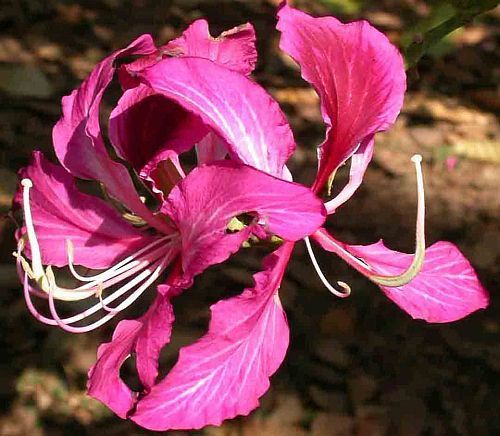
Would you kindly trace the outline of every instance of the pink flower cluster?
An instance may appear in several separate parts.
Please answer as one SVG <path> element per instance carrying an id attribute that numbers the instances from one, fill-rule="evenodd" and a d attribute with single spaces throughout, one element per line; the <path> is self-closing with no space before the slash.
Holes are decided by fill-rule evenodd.
<path id="1" fill-rule="evenodd" d="M 424 190 L 419 156 L 413 157 L 417 172 L 418 202 L 415 255 L 394 252 L 381 243 L 353 246 L 337 240 L 322 227 L 326 218 L 354 194 L 373 155 L 374 134 L 391 126 L 401 109 L 406 83 L 402 56 L 384 35 L 363 20 L 345 24 L 332 17 L 314 18 L 285 4 L 279 8 L 277 29 L 281 32 L 280 48 L 299 63 L 303 77 L 318 92 L 327 129 L 325 141 L 319 146 L 318 174 L 311 189 L 294 182 L 285 164 L 296 148 L 291 128 L 275 100 L 249 77 L 257 61 L 254 28 L 247 23 L 212 38 L 205 20 L 197 20 L 178 38 L 158 48 L 147 34 L 101 61 L 77 90 L 62 99 L 62 117 L 53 129 L 53 144 L 60 166 L 50 162 L 36 151 L 32 163 L 21 171 L 21 185 L 15 201 L 23 208 L 25 223 L 18 233 L 18 264 L 28 308 L 39 321 L 77 333 L 96 329 L 124 310 L 168 271 L 167 277 L 156 288 L 156 299 L 140 319 L 119 321 L 111 341 L 100 346 L 96 363 L 89 371 L 88 392 L 120 416 L 152 430 L 198 428 L 253 411 L 269 386 L 269 378 L 283 362 L 290 336 L 278 291 L 295 242 L 305 239 L 315 267 L 328 288 L 337 295 L 348 296 L 349 286 L 339 281 L 339 290 L 328 283 L 314 258 L 310 240 L 335 253 L 379 286 L 386 295 L 411 316 L 431 322 L 450 322 L 487 306 L 488 298 L 468 261 L 452 243 L 438 242 L 426 249 L 424 233 Z M 165 377 L 158 379 L 158 359 L 161 349 L 169 342 L 174 316 L 171 299 L 191 286 L 194 277 L 212 265 L 225 261 L 251 237 L 266 240 L 278 236 L 283 243 L 264 260 L 262 271 L 254 275 L 254 286 L 213 306 L 209 330 L 199 341 L 182 349 L 177 363 Z M 102 97 L 116 72 L 123 91 L 109 118 L 109 140 L 119 160 L 109 154 L 98 122 Z M 339 194 L 325 203 L 318 197 L 340 166 L 350 161 L 350 179 Z M 134 393 L 120 378 L 120 366 L 133 353 L 142 390 Z M 59 301 L 94 301 L 86 309 L 69 317 L 61 317 L 55 304 Z M 68 289 L 57 282 L 53 267 L 68 267 L 80 285 Z M 108 200 L 80 191 L 75 179 L 99 181 Z M 159 207 L 148 208 L 137 192 L 130 169 L 149 190 Z M 186 175 L 178 157 L 195 147 L 198 165 Z M 43 315 L 35 306 L 34 296 L 47 300 L 50 316 Z M 103 271 L 90 277 L 79 274 L 75 265 Z"/>

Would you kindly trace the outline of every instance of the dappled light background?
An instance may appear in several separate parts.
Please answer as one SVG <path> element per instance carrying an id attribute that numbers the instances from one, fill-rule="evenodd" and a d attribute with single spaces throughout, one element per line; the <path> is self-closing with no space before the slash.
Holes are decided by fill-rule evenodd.
<path id="1" fill-rule="evenodd" d="M 427 197 L 427 244 L 443 239 L 455 242 L 470 260 L 492 295 L 491 306 L 456 324 L 432 325 L 412 320 L 382 295 L 378 288 L 348 268 L 342 261 L 318 249 L 318 258 L 328 278 L 349 283 L 353 290 L 351 298 L 340 300 L 330 294 L 319 281 L 302 244 L 298 244 L 281 290 L 292 333 L 291 348 L 260 408 L 249 416 L 197 432 L 168 432 L 174 434 L 299 436 L 303 435 L 500 435 L 498 400 L 500 396 L 499 302 L 496 297 L 500 264 L 500 195 L 500 142 L 498 82 L 500 68 L 497 43 L 500 14 L 498 7 L 442 40 L 408 72 L 408 91 L 402 113 L 391 131 L 377 136 L 375 156 L 360 190 L 327 221 L 332 233 L 346 242 L 364 244 L 383 239 L 393 250 L 413 251 L 416 204 L 415 176 L 410 157 L 417 152 L 423 155 Z M 6 0 L 0 8 L 0 316 L 0 435 L 147 434 L 143 430 L 112 415 L 106 408 L 85 395 L 86 372 L 94 361 L 98 344 L 109 339 L 116 322 L 88 335 L 73 335 L 36 323 L 25 307 L 12 258 L 14 223 L 7 215 L 16 186 L 16 171 L 27 163 L 33 148 L 52 158 L 51 129 L 60 115 L 60 98 L 78 85 L 101 58 L 145 32 L 152 33 L 159 45 L 176 36 L 196 18 L 204 17 L 210 22 L 212 35 L 250 20 L 256 28 L 259 56 L 255 79 L 271 92 L 289 116 L 299 148 L 289 166 L 296 180 L 310 185 L 316 170 L 316 145 L 323 141 L 324 127 L 315 92 L 302 80 L 295 64 L 279 51 L 274 16 L 279 0 Z M 177 322 L 172 342 L 161 356 L 162 374 L 171 367 L 181 346 L 192 342 L 205 332 L 209 317 L 209 305 L 250 285 L 266 249 L 243 249 L 228 263 L 212 268 L 196 279 L 195 286 L 175 301 Z M 298 0 L 293 4 L 317 15 L 334 14 L 344 20 L 366 18 L 399 46 L 410 45 L 438 14 L 430 0 Z M 104 119 L 109 114 L 118 89 L 106 93 Z M 148 296 L 126 315 L 131 318 L 145 311 Z M 333 189 L 342 188 L 348 173 L 340 170 Z"/>

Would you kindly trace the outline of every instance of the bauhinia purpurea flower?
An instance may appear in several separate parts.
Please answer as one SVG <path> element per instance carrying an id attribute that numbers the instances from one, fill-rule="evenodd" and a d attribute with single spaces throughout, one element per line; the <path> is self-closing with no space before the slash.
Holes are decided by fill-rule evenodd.
<path id="1" fill-rule="evenodd" d="M 111 341 L 100 346 L 96 364 L 89 370 L 88 391 L 120 416 L 152 430 L 198 428 L 251 412 L 269 386 L 269 378 L 284 361 L 290 334 L 277 291 L 296 242 L 304 239 L 319 277 L 334 294 L 347 297 L 351 288 L 341 281 L 332 287 L 321 271 L 311 249 L 311 239 L 346 262 L 382 288 L 383 293 L 414 318 L 436 323 L 455 321 L 488 305 L 488 297 L 467 260 L 453 244 L 439 241 L 426 249 L 424 233 L 424 189 L 420 156 L 414 156 L 418 197 L 415 252 L 412 256 L 390 250 L 381 241 L 372 245 L 349 245 L 336 239 L 322 227 L 326 218 L 354 194 L 373 155 L 375 134 L 392 126 L 402 106 L 406 83 L 402 56 L 386 37 L 364 20 L 345 24 L 332 17 L 314 18 L 283 3 L 278 11 L 278 29 L 281 33 L 280 48 L 299 64 L 303 78 L 317 90 L 327 131 L 325 141 L 318 147 L 318 173 L 311 189 L 293 182 L 285 163 L 296 147 L 287 119 L 271 96 L 249 77 L 257 61 L 254 28 L 248 23 L 211 38 L 206 20 L 196 20 L 180 37 L 158 48 L 147 34 L 101 61 L 79 88 L 62 99 L 62 117 L 53 129 L 53 145 L 60 165 L 53 164 L 36 151 L 29 166 L 20 171 L 21 186 L 15 200 L 24 211 L 24 225 L 18 232 L 17 260 L 28 308 L 39 321 L 76 333 L 90 331 L 114 318 L 147 291 L 157 293 L 149 309 L 140 319 L 119 321 Z M 166 376 L 158 378 L 158 354 L 169 341 L 174 318 L 172 299 L 192 285 L 193 278 L 210 266 L 224 261 L 250 238 L 269 241 L 278 237 L 281 245 L 264 259 L 262 271 L 254 275 L 254 285 L 240 295 L 214 304 L 208 333 L 195 343 L 181 349 L 178 362 Z M 108 153 L 98 120 L 102 97 L 116 72 L 123 92 L 109 118 L 109 140 L 119 160 Z M 337 196 L 324 202 L 319 197 L 340 166 L 350 161 L 350 180 Z M 133 353 L 142 390 L 134 393 L 120 378 L 120 366 Z M 80 191 L 75 182 L 79 179 L 98 181 L 107 195 L 99 197 Z M 69 317 L 59 316 L 57 303 L 89 301 L 88 307 Z M 160 205 L 152 211 L 135 189 L 133 172 Z M 197 166 L 186 175 L 178 157 L 196 146 Z M 61 285 L 54 267 L 67 267 L 79 284 L 71 289 Z M 47 301 L 49 316 L 41 314 L 33 297 Z M 89 277 L 78 272 L 76 265 L 103 271 Z"/>

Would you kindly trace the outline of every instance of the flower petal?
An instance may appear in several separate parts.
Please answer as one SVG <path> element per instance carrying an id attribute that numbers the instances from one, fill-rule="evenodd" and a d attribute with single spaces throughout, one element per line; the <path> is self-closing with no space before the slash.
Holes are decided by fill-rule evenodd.
<path id="1" fill-rule="evenodd" d="M 142 319 L 143 326 L 135 344 L 136 360 L 137 369 L 140 380 L 146 391 L 148 391 L 154 386 L 158 373 L 158 360 L 161 350 L 170 340 L 172 325 L 175 319 L 172 306 L 169 300 L 168 291 L 163 294 L 159 293 L 156 300 Z M 160 289 L 167 285 L 159 285 Z"/>
<path id="2" fill-rule="evenodd" d="M 309 189 L 298 184 L 278 179 L 248 166 L 229 161 L 223 161 L 196 168 L 173 189 L 162 209 L 178 227 L 182 241 L 182 259 L 184 272 L 188 277 L 192 277 L 211 265 L 222 262 L 237 250 L 259 223 L 272 235 L 276 234 L 284 239 L 292 241 L 298 240 L 313 232 L 324 222 L 325 212 L 323 204 Z M 231 219 L 243 213 L 252 213 L 258 215 L 252 224 L 237 233 L 227 234 L 227 226 Z"/>
<path id="3" fill-rule="evenodd" d="M 261 87 L 244 76 L 205 59 L 197 58 L 173 58 L 162 60 L 154 66 L 139 73 L 140 79 L 154 90 L 163 94 L 199 116 L 210 127 L 228 143 L 230 155 L 235 159 L 278 177 L 282 175 L 284 164 L 295 148 L 293 136 L 285 117 L 275 100 Z"/>
<path id="4" fill-rule="evenodd" d="M 256 35 L 253 27 L 250 23 L 246 23 L 223 32 L 219 36 L 215 38 L 210 35 L 208 21 L 201 19 L 193 22 L 185 32 L 178 38 L 165 45 L 162 49 L 171 55 L 178 56 L 200 57 L 211 60 L 227 68 L 245 75 L 249 75 L 255 67 L 257 60 L 257 52 L 255 46 Z"/>
<path id="5" fill-rule="evenodd" d="M 131 55 L 150 53 L 156 49 L 150 36 L 143 35 L 130 44 L 127 48 L 118 51 L 109 56 L 99 63 L 80 87 L 62 99 L 63 115 L 53 129 L 53 136 L 54 148 L 58 158 L 63 166 L 76 177 L 96 180 L 104 184 L 110 195 L 123 203 L 132 211 L 156 227 L 165 231 L 169 231 L 169 227 L 153 215 L 140 200 L 129 174 L 124 166 L 112 160 L 107 153 L 103 140 L 99 123 L 99 109 L 103 94 L 113 77 L 114 71 L 113 63 L 120 57 Z"/>
<path id="6" fill-rule="evenodd" d="M 471 265 L 455 245 L 448 242 L 439 241 L 426 249 L 424 264 L 418 275 L 408 284 L 398 287 L 380 286 L 384 294 L 415 319 L 422 319 L 428 322 L 441 323 L 455 321 L 467 316 L 477 310 L 487 307 L 489 298 L 487 293 L 480 283 Z M 331 237 L 324 237 L 325 231 L 317 232 L 313 237 L 323 248 L 329 251 L 338 251 L 339 245 L 349 254 L 364 261 L 376 275 L 396 275 L 407 269 L 411 263 L 413 256 L 388 249 L 381 241 L 368 246 L 348 245 L 335 240 Z M 332 239 L 337 246 L 332 248 L 331 243 Z M 349 262 L 352 266 L 356 267 L 353 263 Z"/>
<path id="7" fill-rule="evenodd" d="M 132 391 L 123 381 L 119 375 L 119 369 L 131 353 L 136 337 L 142 326 L 141 322 L 129 320 L 124 320 L 119 322 L 114 332 L 113 337 L 111 342 L 100 345 L 97 354 L 97 361 L 95 365 L 90 368 L 88 375 L 89 379 L 87 384 L 88 394 L 102 402 L 120 417 L 125 419 L 129 410 L 131 410 L 135 402 L 136 395 Z"/>
<path id="8" fill-rule="evenodd" d="M 120 417 L 125 418 L 136 402 L 137 396 L 123 381 L 120 376 L 120 368 L 131 353 L 136 352 L 136 365 L 139 377 L 147 393 L 154 384 L 158 373 L 158 360 L 161 348 L 169 342 L 174 315 L 168 296 L 159 293 L 155 301 L 141 318 L 134 320 L 123 320 L 118 323 L 111 342 L 103 344 L 98 349 L 97 361 L 88 373 L 89 380 L 87 386 L 89 395 L 104 403 Z"/>
<path id="9" fill-rule="evenodd" d="M 152 55 L 144 56 L 129 64 L 121 66 L 119 70 L 119 79 L 124 89 L 129 89 L 138 86 L 137 73 L 155 64 L 165 57 L 197 57 L 210 60 L 227 68 L 245 75 L 250 75 L 254 68 L 257 61 L 257 53 L 255 45 L 255 32 L 251 23 L 246 23 L 223 32 L 215 38 L 210 35 L 208 21 L 201 19 L 193 22 L 183 33 L 180 37 L 171 41 L 159 48 Z"/>
<path id="10" fill-rule="evenodd" d="M 61 167 L 46 160 L 40 152 L 34 152 L 32 164 L 20 171 L 20 177 L 31 179 L 33 186 L 30 191 L 30 205 L 42 257 L 43 263 L 48 265 L 63 266 L 68 264 L 66 240 L 70 239 L 74 247 L 74 263 L 93 268 L 105 268 L 117 260 L 152 242 L 152 238 L 145 235 L 124 220 L 114 209 L 99 198 L 80 192 L 75 185 L 74 178 Z"/>
<path id="11" fill-rule="evenodd" d="M 157 93 L 145 85 L 139 85 L 138 87 L 127 90 L 120 99 L 110 116 L 109 131 L 110 139 L 120 157 L 130 163 L 139 173 L 142 177 L 147 178 L 156 168 L 159 162 L 166 159 L 172 151 L 179 154 L 189 150 L 207 134 L 208 130 L 199 117 L 187 111 L 176 103 Z"/>
<path id="12" fill-rule="evenodd" d="M 202 158 L 198 163 L 205 163 L 223 158 L 225 149 L 223 141 L 216 139 L 217 135 L 213 134 L 207 135 L 207 129 L 199 117 L 181 107 L 174 102 L 142 85 L 137 88 L 126 91 L 111 114 L 110 121 L 110 139 L 121 157 L 130 162 L 146 179 L 162 159 L 165 150 L 172 150 L 179 154 L 189 150 L 196 142 Z M 158 53 L 143 57 L 132 63 L 124 66 L 128 72 L 134 74 L 157 63 L 161 59 L 166 56 L 180 57 L 185 56 L 208 59 L 242 74 L 248 75 L 253 71 L 257 59 L 254 28 L 248 23 L 223 32 L 218 38 L 211 37 L 207 20 L 195 20 L 180 37 L 159 48 Z M 207 138 L 201 141 L 206 134 Z"/>
<path id="13" fill-rule="evenodd" d="M 300 65 L 303 78 L 312 84 L 320 96 L 322 113 L 327 127 L 326 139 L 320 147 L 319 171 L 314 187 L 315 192 L 321 190 L 332 173 L 353 154 L 360 143 L 376 132 L 387 129 L 395 120 L 402 106 L 406 79 L 402 57 L 398 51 L 385 36 L 365 21 L 360 21 L 344 24 L 332 17 L 314 18 L 285 4 L 278 13 L 279 20 L 277 27 L 281 33 L 280 48 L 294 58 Z"/>
<path id="14" fill-rule="evenodd" d="M 289 332 L 285 315 L 277 296 L 278 289 L 294 244 L 287 243 L 265 259 L 263 271 L 254 275 L 255 286 L 244 291 L 240 296 L 221 301 L 211 307 L 212 315 L 208 333 L 193 345 L 181 349 L 178 362 L 167 376 L 139 401 L 135 413 L 130 417 L 138 424 L 151 430 L 184 429 L 197 429 L 207 425 L 220 425 L 222 421 L 240 415 L 246 415 L 258 406 L 258 400 L 269 388 L 269 378 L 279 367 L 285 355 L 289 340 Z"/>
<path id="15" fill-rule="evenodd" d="M 201 158 L 200 164 L 222 159 L 227 152 L 224 141 L 218 139 L 216 134 L 207 134 L 207 129 L 198 116 L 186 110 L 164 96 L 156 93 L 143 85 L 133 90 L 126 91 L 111 115 L 110 122 L 110 139 L 121 157 L 131 163 L 140 173 L 143 178 L 148 178 L 169 151 L 174 151 L 178 154 L 188 150 L 196 143 L 198 153 Z M 255 43 L 255 33 L 251 24 L 247 23 L 224 32 L 215 39 L 210 35 L 207 20 L 195 20 L 180 37 L 159 48 L 157 53 L 143 57 L 128 65 L 124 65 L 121 71 L 122 81 L 127 89 L 138 85 L 136 74 L 167 56 L 181 57 L 186 56 L 208 59 L 236 72 L 247 75 L 253 71 L 257 58 Z M 125 77 L 127 72 L 131 74 L 130 78 Z"/>

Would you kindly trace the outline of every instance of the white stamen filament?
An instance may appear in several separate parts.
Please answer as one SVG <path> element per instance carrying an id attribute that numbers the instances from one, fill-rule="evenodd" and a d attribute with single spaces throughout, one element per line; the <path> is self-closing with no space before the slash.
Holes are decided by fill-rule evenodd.
<path id="1" fill-rule="evenodd" d="M 376 284 L 389 287 L 400 287 L 410 282 L 420 271 L 423 265 L 425 257 L 425 194 L 422 169 L 421 164 L 423 158 L 419 155 L 414 155 L 411 160 L 414 162 L 415 166 L 417 182 L 417 207 L 416 230 L 416 246 L 414 255 L 411 264 L 405 271 L 400 274 L 392 276 L 381 275 L 375 274 L 372 267 L 361 259 L 358 259 L 339 243 L 325 232 L 318 232 L 314 235 L 318 240 L 327 239 L 328 250 L 335 253 L 341 258 Z M 327 288 L 331 290 L 319 269 L 312 255 L 311 258 L 320 277 Z M 311 256 L 310 244 L 306 238 L 306 243 Z"/>
<path id="2" fill-rule="evenodd" d="M 134 279 L 133 286 L 129 283 L 93 306 L 76 315 L 62 319 L 59 316 L 55 307 L 55 302 L 52 287 L 49 293 L 49 306 L 53 319 L 45 317 L 35 308 L 31 298 L 32 291 L 28 281 L 28 274 L 25 272 L 24 283 L 24 293 L 27 306 L 30 311 L 35 318 L 44 323 L 53 326 L 57 325 L 69 332 L 74 333 L 84 333 L 95 329 L 101 326 L 110 320 L 120 312 L 128 307 L 140 297 L 145 290 L 156 280 L 166 267 L 171 259 L 169 258 L 153 265 L 154 271 L 149 269 Z M 85 319 L 97 312 L 105 306 L 118 298 L 135 285 L 144 280 L 149 275 L 148 279 L 127 298 L 115 308 L 109 308 L 111 313 L 108 313 L 96 321 L 86 326 L 74 327 L 69 325 Z"/>
<path id="3" fill-rule="evenodd" d="M 139 264 L 138 258 L 147 251 L 161 243 L 172 239 L 176 235 L 168 235 L 154 241 L 150 244 L 144 247 L 133 255 L 129 256 L 103 272 L 92 276 L 82 276 L 75 270 L 74 259 L 74 248 L 72 243 L 69 239 L 66 241 L 68 258 L 68 265 L 71 273 L 77 280 L 85 282 L 101 282 L 109 279 L 110 278 Z M 127 267 L 125 269 L 121 268 L 125 266 Z"/>
<path id="4" fill-rule="evenodd" d="M 43 267 L 39 245 L 36 236 L 31 211 L 29 196 L 29 191 L 33 186 L 32 181 L 26 178 L 21 180 L 21 184 L 23 187 L 23 205 L 25 222 L 28 238 L 30 243 L 32 263 L 32 271 L 34 280 L 38 280 L 45 276 L 45 273 Z"/>
<path id="5" fill-rule="evenodd" d="M 102 325 L 133 303 L 160 275 L 176 255 L 176 234 L 167 235 L 155 240 L 132 255 L 119 262 L 104 272 L 91 276 L 82 276 L 76 270 L 74 264 L 74 249 L 71 241 L 67 240 L 68 265 L 73 276 L 84 284 L 71 289 L 58 287 L 51 265 L 44 270 L 42 262 L 40 248 L 35 231 L 30 207 L 29 190 L 33 185 L 30 179 L 23 179 L 21 183 L 24 188 L 23 193 L 23 203 L 26 229 L 31 251 L 32 265 L 21 255 L 24 248 L 24 238 L 19 241 L 17 252 L 13 253 L 17 260 L 18 268 L 25 271 L 24 290 L 27 305 L 32 314 L 40 321 L 50 325 L 58 325 L 65 330 L 77 333 L 91 330 Z M 99 297 L 99 302 L 77 314 L 67 318 L 62 319 L 58 316 L 54 300 L 75 301 L 84 300 L 91 297 Z M 49 299 L 49 306 L 53 319 L 43 316 L 35 307 L 31 299 L 31 293 Z M 81 321 L 98 312 L 100 309 L 109 312 L 98 320 L 86 326 L 72 327 L 68 325 Z M 102 294 L 104 290 L 131 277 L 131 279 L 122 286 L 103 299 Z M 114 308 L 108 305 L 131 290 L 138 286 L 127 298 Z M 41 291 L 29 285 L 29 279 L 35 280 Z"/>
<path id="6" fill-rule="evenodd" d="M 325 276 L 322 271 L 313 252 L 309 237 L 305 237 L 304 240 L 306 244 L 307 249 L 313 265 L 320 279 L 325 286 L 330 292 L 338 297 L 343 298 L 347 297 L 351 294 L 351 289 L 349 285 L 341 281 L 336 282 L 340 287 L 344 289 L 344 291 L 339 291 L 332 285 L 330 283 Z"/>
<path id="7" fill-rule="evenodd" d="M 415 166 L 417 182 L 417 208 L 416 231 L 416 246 L 411 265 L 402 273 L 394 276 L 372 275 L 367 276 L 370 280 L 381 286 L 396 287 L 402 286 L 410 282 L 420 271 L 424 262 L 426 248 L 425 235 L 425 194 L 422 169 L 421 164 L 423 156 L 416 154 L 411 159 Z"/>
<path id="8" fill-rule="evenodd" d="M 52 316 L 57 325 L 66 331 L 73 333 L 84 333 L 95 329 L 105 324 L 120 312 L 127 308 L 139 298 L 142 294 L 160 275 L 168 263 L 166 259 L 152 266 L 155 268 L 152 272 L 149 269 L 139 276 L 132 281 L 128 283 L 122 288 L 103 300 L 104 304 L 106 305 L 125 293 L 134 286 L 148 277 L 136 290 L 115 308 L 98 320 L 86 326 L 78 327 L 73 327 L 69 325 L 84 319 L 91 315 L 91 310 L 95 307 L 102 308 L 101 301 L 93 307 L 77 315 L 67 319 L 61 319 L 58 314 L 55 305 L 55 301 L 52 292 L 49 292 L 49 308 Z M 95 313 L 97 309 L 92 312 Z"/>

